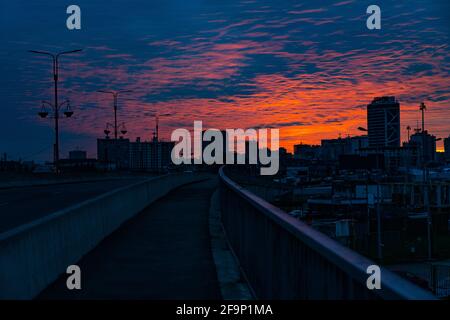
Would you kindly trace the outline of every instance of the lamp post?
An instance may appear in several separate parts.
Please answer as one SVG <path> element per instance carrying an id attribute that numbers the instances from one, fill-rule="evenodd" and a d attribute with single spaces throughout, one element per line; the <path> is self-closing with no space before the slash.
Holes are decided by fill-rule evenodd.
<path id="1" fill-rule="evenodd" d="M 112 91 L 98 90 L 97 92 L 112 94 L 113 95 L 113 99 L 114 117 L 114 136 L 117 141 L 118 135 L 117 114 L 117 103 L 119 94 L 123 93 L 127 93 L 132 92 L 132 90 L 128 90 Z"/>
<path id="2" fill-rule="evenodd" d="M 54 152 L 54 164 L 56 173 L 58 173 L 59 151 L 59 110 L 60 106 L 58 103 L 58 89 L 59 67 L 59 58 L 61 55 L 65 55 L 80 52 L 83 50 L 81 49 L 74 50 L 61 52 L 55 54 L 43 51 L 29 50 L 29 52 L 37 54 L 47 55 L 52 57 L 53 65 L 54 94 L 54 103 L 52 104 L 46 102 L 42 102 L 53 106 L 54 116 L 55 137 Z M 73 114 L 72 113 L 69 117 Z"/>
<path id="3" fill-rule="evenodd" d="M 46 118 L 49 114 L 46 109 L 46 105 L 50 107 L 53 112 L 53 117 L 55 120 L 55 129 L 56 139 L 54 149 L 54 160 L 55 172 L 58 173 L 59 152 L 58 128 L 59 112 L 62 106 L 66 105 L 66 111 L 64 111 L 65 117 L 70 118 L 74 113 L 71 108 L 69 99 L 64 101 L 58 105 L 55 105 L 47 101 L 43 100 L 42 103 L 40 112 L 37 114 L 42 118 Z"/>

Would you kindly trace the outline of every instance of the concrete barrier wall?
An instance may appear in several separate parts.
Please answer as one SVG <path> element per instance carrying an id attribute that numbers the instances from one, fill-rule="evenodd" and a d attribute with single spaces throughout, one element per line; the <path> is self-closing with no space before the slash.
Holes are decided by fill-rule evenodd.
<path id="1" fill-rule="evenodd" d="M 60 275 L 66 271 L 67 266 L 74 264 L 85 254 L 95 247 L 101 240 L 110 234 L 122 224 L 154 201 L 180 185 L 205 179 L 206 175 L 190 173 L 181 173 L 157 177 L 107 193 L 79 204 L 54 213 L 28 224 L 19 227 L 7 232 L 0 234 L 0 299 L 31 299 L 44 289 Z"/>

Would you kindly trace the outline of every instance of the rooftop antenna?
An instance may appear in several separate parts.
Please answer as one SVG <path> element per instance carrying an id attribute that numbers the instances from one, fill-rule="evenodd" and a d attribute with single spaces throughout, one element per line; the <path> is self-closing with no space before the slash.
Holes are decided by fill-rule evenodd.
<path id="1" fill-rule="evenodd" d="M 410 139 L 410 135 L 411 127 L 409 125 L 405 128 L 407 129 L 407 134 L 408 140 L 407 140 L 409 143 Z"/>
<path id="2" fill-rule="evenodd" d="M 422 116 L 422 132 L 425 132 L 425 110 L 427 109 L 425 104 L 423 102 L 420 104 L 420 108 Z"/>

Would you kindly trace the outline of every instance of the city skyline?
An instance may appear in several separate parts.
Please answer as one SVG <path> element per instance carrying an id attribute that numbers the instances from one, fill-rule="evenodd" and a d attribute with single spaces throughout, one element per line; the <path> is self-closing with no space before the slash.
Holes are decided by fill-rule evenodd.
<path id="1" fill-rule="evenodd" d="M 241 126 L 257 128 L 271 126 L 280 128 L 281 145 L 291 151 L 294 143 L 319 143 L 321 139 L 359 134 L 357 127 L 366 125 L 366 107 L 376 96 L 395 96 L 401 103 L 401 141 L 406 139 L 406 125 L 415 128 L 420 118 L 419 104 L 423 101 L 428 105 L 426 120 L 428 132 L 445 139 L 450 133 L 447 114 L 450 104 L 449 84 L 450 66 L 449 42 L 448 5 L 445 1 L 414 1 L 407 4 L 393 4 L 386 1 L 378 1 L 383 13 L 383 25 L 381 31 L 370 31 L 365 28 L 367 1 L 328 1 L 320 5 L 305 1 L 290 5 L 269 1 L 227 2 L 205 6 L 198 1 L 173 1 L 149 4 L 144 1 L 135 1 L 127 6 L 118 4 L 102 5 L 97 1 L 78 1 L 83 10 L 83 28 L 79 31 L 65 30 L 65 7 L 43 0 L 32 4 L 19 1 L 2 4 L 2 37 L 9 35 L 3 41 L 1 91 L 4 105 L 0 133 L 3 137 L 0 151 L 13 158 L 48 160 L 52 158 L 52 122 L 38 118 L 40 100 L 52 100 L 51 60 L 26 53 L 29 49 L 53 51 L 83 48 L 83 53 L 63 58 L 61 67 L 60 100 L 70 98 L 75 107 L 73 119 L 61 121 L 61 156 L 65 158 L 70 150 L 80 147 L 95 156 L 95 138 L 102 137 L 106 123 L 113 120 L 112 100 L 95 91 L 103 89 L 133 90 L 132 94 L 119 98 L 119 122 L 125 122 L 129 131 L 127 138 L 151 140 L 155 113 L 170 113 L 170 117 L 160 119 L 160 136 L 168 141 L 172 130 L 182 127 L 189 128 L 194 120 L 202 120 L 210 128 Z M 18 14 L 22 19 L 10 19 Z M 441 141 L 437 149 L 444 149 Z"/>

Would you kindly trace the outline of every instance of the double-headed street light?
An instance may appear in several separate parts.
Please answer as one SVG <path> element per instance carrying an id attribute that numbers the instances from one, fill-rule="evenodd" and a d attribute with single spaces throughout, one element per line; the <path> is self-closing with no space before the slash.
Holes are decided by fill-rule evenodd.
<path id="1" fill-rule="evenodd" d="M 73 114 L 74 113 L 71 108 L 69 100 L 66 100 L 56 107 L 51 103 L 47 101 L 43 100 L 42 103 L 40 112 L 38 112 L 38 115 L 42 118 L 46 118 L 49 114 L 46 109 L 46 105 L 50 106 L 50 107 L 54 113 L 54 117 L 55 116 L 57 111 L 58 113 L 60 109 L 65 105 L 66 105 L 66 110 L 64 111 L 64 115 L 68 118 L 70 118 Z"/>
<path id="2" fill-rule="evenodd" d="M 59 122 L 58 124 L 59 116 L 59 108 L 69 101 L 65 101 L 60 105 L 58 102 L 58 89 L 59 67 L 59 56 L 64 55 L 81 52 L 83 50 L 81 49 L 74 50 L 61 52 L 55 54 L 48 52 L 32 50 L 29 50 L 29 52 L 37 54 L 47 55 L 52 57 L 53 65 L 54 94 L 54 103 L 52 104 L 45 101 L 42 105 L 47 104 L 51 106 L 54 112 L 55 126 L 55 133 L 54 156 L 54 161 L 55 171 L 58 172 L 59 152 Z M 44 118 L 48 115 L 45 110 L 40 111 L 38 115 Z M 65 112 L 66 117 L 70 117 L 73 113 L 71 110 L 69 110 Z M 70 109 L 70 105 L 68 103 L 69 109 Z"/>
<path id="3" fill-rule="evenodd" d="M 105 127 L 104 132 L 106 136 L 106 138 L 109 138 L 109 134 L 112 132 L 108 129 L 111 127 L 115 128 L 114 127 L 114 125 L 108 122 L 107 122 Z M 126 128 L 124 121 L 120 126 L 120 132 L 124 135 L 128 132 Z"/>
<path id="4" fill-rule="evenodd" d="M 119 94 L 124 93 L 128 93 L 133 91 L 131 90 L 126 90 L 112 91 L 98 90 L 98 92 L 111 94 L 113 95 L 113 99 L 114 117 L 114 136 L 116 140 L 118 138 L 118 134 L 117 115 L 117 103 Z"/>

